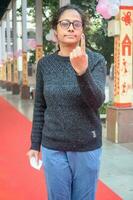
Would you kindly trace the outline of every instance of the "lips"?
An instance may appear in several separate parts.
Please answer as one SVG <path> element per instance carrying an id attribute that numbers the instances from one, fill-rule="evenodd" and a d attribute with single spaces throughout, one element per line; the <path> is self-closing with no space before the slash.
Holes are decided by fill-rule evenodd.
<path id="1" fill-rule="evenodd" d="M 74 35 L 63 35 L 66 37 L 77 37 Z"/>

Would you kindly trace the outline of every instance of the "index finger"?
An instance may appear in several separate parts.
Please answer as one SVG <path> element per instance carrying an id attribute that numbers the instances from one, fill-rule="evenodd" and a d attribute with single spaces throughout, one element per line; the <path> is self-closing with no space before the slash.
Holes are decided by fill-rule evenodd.
<path id="1" fill-rule="evenodd" d="M 81 47 L 81 49 L 84 53 L 86 50 L 85 37 L 85 36 L 83 33 L 81 36 L 81 45 L 80 43 Z"/>

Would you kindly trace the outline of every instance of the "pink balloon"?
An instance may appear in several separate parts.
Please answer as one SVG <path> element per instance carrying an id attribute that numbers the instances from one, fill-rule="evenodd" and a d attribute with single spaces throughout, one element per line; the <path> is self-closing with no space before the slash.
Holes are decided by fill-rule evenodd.
<path id="1" fill-rule="evenodd" d="M 107 10 L 107 12 L 103 14 L 104 19 L 110 19 L 112 17 L 108 12 Z"/>
<path id="2" fill-rule="evenodd" d="M 106 5 L 99 5 L 96 7 L 96 11 L 100 14 L 104 13 L 104 11 L 105 13 L 107 9 Z"/>
<path id="3" fill-rule="evenodd" d="M 112 16 L 116 16 L 119 12 L 119 10 L 120 0 L 99 0 L 98 3 L 97 8 L 96 6 L 96 11 L 100 14 L 106 19 L 112 18 L 110 17 Z"/>
<path id="4" fill-rule="evenodd" d="M 108 5 L 104 5 L 100 4 L 102 5 L 97 5 L 96 10 L 99 14 L 100 14 L 106 19 L 112 18 L 111 17 L 111 15 L 107 6 Z"/>
<path id="5" fill-rule="evenodd" d="M 98 3 L 98 5 L 108 5 L 109 4 L 109 0 L 99 0 Z"/>

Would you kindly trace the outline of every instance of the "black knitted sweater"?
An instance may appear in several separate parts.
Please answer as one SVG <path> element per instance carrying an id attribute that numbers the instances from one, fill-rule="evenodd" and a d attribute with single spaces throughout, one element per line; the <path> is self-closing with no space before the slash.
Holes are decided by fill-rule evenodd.
<path id="1" fill-rule="evenodd" d="M 50 55 L 44 57 L 38 62 L 36 78 L 36 87 L 33 118 L 31 138 L 31 149 L 40 150 L 40 146 L 42 145 L 48 148 L 57 150 L 66 151 L 87 151 L 96 149 L 102 146 L 102 128 L 98 110 L 104 101 L 105 97 L 105 88 L 106 70 L 105 61 L 102 55 L 89 50 L 87 51 L 88 55 L 89 65 L 87 71 L 83 75 L 79 76 L 77 75 L 71 65 L 69 57 L 63 57 L 57 54 L 57 52 Z"/>

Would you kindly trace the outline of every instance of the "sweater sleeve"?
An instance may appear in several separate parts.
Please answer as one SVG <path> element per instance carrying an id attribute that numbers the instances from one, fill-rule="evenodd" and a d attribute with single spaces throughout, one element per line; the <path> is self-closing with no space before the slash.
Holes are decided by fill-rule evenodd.
<path id="1" fill-rule="evenodd" d="M 41 59 L 38 63 L 37 67 L 36 80 L 35 98 L 34 106 L 33 117 L 32 127 L 31 138 L 31 149 L 37 150 L 40 151 L 40 148 L 42 136 L 42 131 L 44 123 L 44 112 L 46 108 L 46 104 L 45 99 L 43 93 L 43 85 L 44 85 L 42 72 L 41 69 L 42 65 L 41 64 Z"/>
<path id="2" fill-rule="evenodd" d="M 83 75 L 79 76 L 77 74 L 77 79 L 81 92 L 81 94 L 83 98 L 87 105 L 95 110 L 96 110 L 101 106 L 105 99 L 105 89 L 106 73 L 106 69 L 105 60 L 103 56 L 98 54 L 99 55 L 98 59 L 96 59 L 95 63 L 91 71 L 89 66 L 86 71 Z"/>

